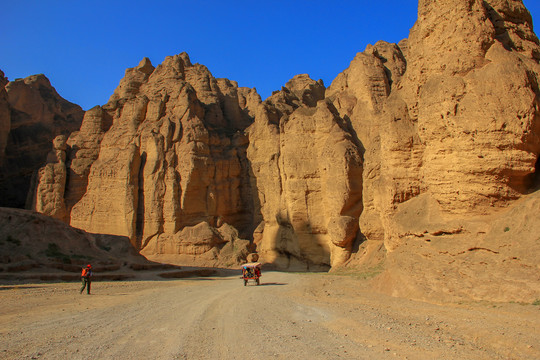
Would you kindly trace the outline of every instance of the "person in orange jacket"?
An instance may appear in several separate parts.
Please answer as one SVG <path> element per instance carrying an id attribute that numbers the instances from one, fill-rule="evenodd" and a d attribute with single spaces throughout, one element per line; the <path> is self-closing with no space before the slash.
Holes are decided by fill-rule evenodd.
<path id="1" fill-rule="evenodd" d="M 87 267 L 82 269 L 81 280 L 82 278 L 82 286 L 80 290 L 81 295 L 84 290 L 86 286 L 87 289 L 87 294 L 90 295 L 91 280 L 92 274 L 92 268 L 91 264 L 88 264 Z"/>

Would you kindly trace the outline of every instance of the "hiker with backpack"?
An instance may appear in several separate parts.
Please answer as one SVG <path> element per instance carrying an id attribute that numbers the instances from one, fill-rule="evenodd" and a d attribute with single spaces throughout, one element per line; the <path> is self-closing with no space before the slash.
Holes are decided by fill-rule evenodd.
<path id="1" fill-rule="evenodd" d="M 92 268 L 91 264 L 87 264 L 86 268 L 82 268 L 82 272 L 81 276 L 82 282 L 82 286 L 80 290 L 81 295 L 82 294 L 86 286 L 87 290 L 87 294 L 90 295 L 91 280 L 92 274 Z"/>

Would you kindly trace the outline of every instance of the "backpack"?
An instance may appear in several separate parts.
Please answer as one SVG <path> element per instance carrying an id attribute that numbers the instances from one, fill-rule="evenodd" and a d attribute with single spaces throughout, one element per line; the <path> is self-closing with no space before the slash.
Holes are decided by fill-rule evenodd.
<path id="1" fill-rule="evenodd" d="M 88 275 L 88 270 L 87 268 L 83 268 L 82 271 L 82 272 L 81 276 L 83 277 L 87 277 Z"/>

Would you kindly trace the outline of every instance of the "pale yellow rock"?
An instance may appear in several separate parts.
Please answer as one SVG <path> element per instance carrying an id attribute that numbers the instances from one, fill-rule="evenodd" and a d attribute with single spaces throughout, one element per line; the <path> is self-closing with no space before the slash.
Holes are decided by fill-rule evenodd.
<path id="1" fill-rule="evenodd" d="M 83 196 L 86 192 L 88 183 L 88 177 L 91 165 L 98 158 L 101 142 L 106 131 L 108 131 L 112 123 L 112 117 L 100 107 L 96 106 L 85 113 L 80 130 L 72 133 L 69 137 L 67 142 L 69 150 L 67 166 L 69 181 L 66 185 L 65 196 L 65 201 L 68 213 L 70 213 L 72 208 Z"/>
<path id="2" fill-rule="evenodd" d="M 540 122 L 537 112 L 537 62 L 538 40 L 532 31 L 530 16 L 520 1 L 461 1 L 420 1 L 418 19 L 407 40 L 400 43 L 406 50 L 406 71 L 402 72 L 405 56 L 399 56 L 399 48 L 379 43 L 358 55 L 347 70 L 336 79 L 328 91 L 341 114 L 348 114 L 365 149 L 363 207 L 359 228 L 368 240 L 384 240 L 387 250 L 394 250 L 402 240 L 391 230 L 397 205 L 426 192 L 441 206 L 442 214 L 488 214 L 509 204 L 529 191 L 540 148 L 539 136 Z M 366 79 L 378 79 L 373 75 L 383 63 L 389 83 L 392 77 L 390 93 L 378 92 Z M 382 62 L 382 58 L 393 59 L 394 63 Z M 373 74 L 368 78 L 353 74 Z"/>
<path id="3" fill-rule="evenodd" d="M 136 67 L 126 71 L 126 75 L 107 104 L 89 111 L 79 132 L 71 135 L 69 142 L 71 149 L 67 169 L 74 177 L 66 185 L 66 201 L 71 225 L 96 233 L 103 233 L 129 237 L 135 249 L 156 248 L 151 242 L 159 238 L 163 248 L 170 248 L 182 230 L 204 222 L 215 228 L 228 223 L 240 232 L 236 237 L 251 236 L 253 225 L 253 212 L 248 163 L 246 159 L 247 138 L 241 131 L 252 122 L 252 116 L 261 99 L 254 90 L 238 88 L 237 83 L 224 79 L 215 79 L 205 66 L 192 64 L 185 53 L 167 58 L 155 69 L 147 58 Z M 197 255 L 209 253 L 207 249 Z"/>
<path id="4" fill-rule="evenodd" d="M 67 175 L 65 163 L 66 159 L 67 139 L 66 135 L 59 135 L 53 141 L 53 149 L 48 155 L 47 160 L 47 164 L 38 171 L 38 179 L 32 206 L 32 208 L 41 213 L 46 214 L 54 218 L 67 222 L 67 215 L 64 199 L 64 193 Z"/>
<path id="5" fill-rule="evenodd" d="M 359 146 L 349 132 L 348 123 L 341 118 L 332 104 L 322 100 L 315 105 L 314 97 L 323 97 L 322 85 L 302 75 L 291 79 L 280 93 L 276 93 L 260 107 L 253 125 L 249 128 L 250 144 L 248 152 L 258 192 L 256 202 L 260 207 L 262 217 L 256 241 L 259 253 L 264 261 L 272 262 L 282 267 L 309 266 L 324 266 L 337 265 L 347 260 L 358 229 L 357 221 L 361 211 L 362 163 Z"/>
<path id="6" fill-rule="evenodd" d="M 538 156 L 540 152 L 540 118 L 538 110 L 539 41 L 532 31 L 532 19 L 521 1 L 457 1 L 420 1 L 418 20 L 404 45 L 407 68 L 398 84 L 394 84 L 381 112 L 379 134 L 366 148 L 364 167 L 364 209 L 360 221 L 360 230 L 367 239 L 351 263 L 368 263 L 377 243 L 383 242 L 384 246 L 386 271 L 377 283 L 381 290 L 394 294 L 427 300 L 467 297 L 478 299 L 532 299 L 540 293 L 536 282 L 526 268 L 530 258 L 519 254 L 535 248 L 530 242 L 533 227 L 527 221 L 536 202 L 529 193 L 538 188 Z M 512 226 L 504 227 L 507 206 L 512 209 L 512 222 L 523 224 L 523 243 L 517 244 L 514 237 L 504 235 Z M 341 107 L 352 114 L 356 109 Z M 524 259 L 513 263 L 506 259 Z"/>
<path id="7" fill-rule="evenodd" d="M 146 248 L 142 250 L 142 254 L 174 254 L 201 255 L 209 251 L 219 245 L 225 243 L 217 231 L 205 222 L 203 222 L 197 225 L 185 227 L 180 231 L 174 234 L 162 234 L 151 240 Z"/>

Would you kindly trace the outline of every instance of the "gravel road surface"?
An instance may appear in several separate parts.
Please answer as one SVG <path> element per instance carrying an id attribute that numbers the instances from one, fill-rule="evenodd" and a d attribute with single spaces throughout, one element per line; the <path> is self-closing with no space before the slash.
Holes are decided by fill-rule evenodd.
<path id="1" fill-rule="evenodd" d="M 93 295 L 78 294 L 79 283 L 0 285 L 0 359 L 310 359 L 540 359 L 540 306 L 529 304 L 468 303 L 439 305 L 401 299 L 369 292 L 365 281 L 346 276 L 268 272 L 263 274 L 261 286 L 250 284 L 245 287 L 239 276 L 155 281 L 93 282 Z"/>

